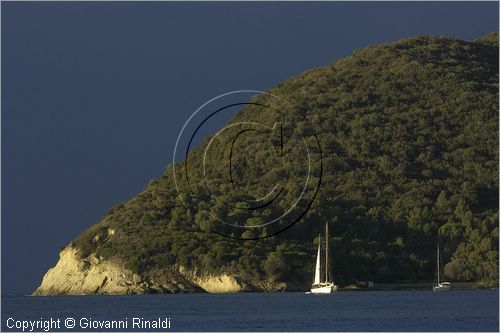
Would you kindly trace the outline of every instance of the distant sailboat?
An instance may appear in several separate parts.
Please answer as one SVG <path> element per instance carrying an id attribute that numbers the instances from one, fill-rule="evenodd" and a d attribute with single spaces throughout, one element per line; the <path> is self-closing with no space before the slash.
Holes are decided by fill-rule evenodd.
<path id="1" fill-rule="evenodd" d="M 328 294 L 337 291 L 338 288 L 331 279 L 331 274 L 329 274 L 329 269 L 328 262 L 329 264 L 328 239 L 328 225 L 326 222 L 325 231 L 325 253 L 324 270 L 322 270 L 321 245 L 321 234 L 319 240 L 318 249 L 316 261 L 316 265 L 314 279 L 310 292 L 314 294 Z M 324 281 L 322 278 L 322 272 L 324 272 Z"/>
<path id="2" fill-rule="evenodd" d="M 438 242 L 437 249 L 437 281 L 436 285 L 433 286 L 433 291 L 436 292 L 441 292 L 450 291 L 451 289 L 451 284 L 448 282 L 440 282 L 440 257 L 439 248 L 439 244 Z"/>

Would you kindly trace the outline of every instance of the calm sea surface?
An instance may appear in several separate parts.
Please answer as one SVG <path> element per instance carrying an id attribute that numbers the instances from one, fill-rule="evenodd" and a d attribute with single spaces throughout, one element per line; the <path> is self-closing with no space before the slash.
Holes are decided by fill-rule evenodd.
<path id="1" fill-rule="evenodd" d="M 79 326 L 91 323 L 98 326 L 107 320 L 126 322 L 128 327 L 114 330 L 145 331 L 149 329 L 132 328 L 133 318 L 162 321 L 170 317 L 170 329 L 161 328 L 155 331 L 342 331 L 499 331 L 499 295 L 497 290 L 487 291 L 454 291 L 447 293 L 435 294 L 431 291 L 363 292 L 339 292 L 333 295 L 321 296 L 291 293 L 199 294 L 185 294 L 117 296 L 37 297 L 6 295 L 2 297 L 2 330 L 15 331 L 20 330 L 7 327 L 16 321 L 60 319 L 60 331 L 84 330 Z M 65 327 L 66 318 L 73 318 L 76 326 L 72 330 Z M 104 328 L 86 328 L 90 331 L 111 331 Z"/>

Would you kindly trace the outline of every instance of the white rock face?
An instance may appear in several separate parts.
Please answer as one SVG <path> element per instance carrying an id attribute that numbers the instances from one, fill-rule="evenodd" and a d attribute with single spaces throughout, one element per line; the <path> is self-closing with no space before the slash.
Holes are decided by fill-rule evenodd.
<path id="1" fill-rule="evenodd" d="M 45 275 L 41 284 L 33 294 L 38 296 L 59 295 L 110 294 L 122 295 L 127 294 L 142 294 L 152 292 L 182 292 L 205 291 L 211 293 L 232 293 L 244 291 L 245 287 L 235 277 L 226 274 L 216 275 L 199 274 L 180 267 L 179 274 L 183 277 L 182 281 L 171 281 L 165 284 L 149 281 L 127 269 L 118 263 L 100 260 L 92 255 L 86 258 L 80 258 L 76 249 L 68 245 L 60 253 L 60 258 L 55 267 L 49 269 Z"/>
<path id="2" fill-rule="evenodd" d="M 130 271 L 118 264 L 106 261 L 100 261 L 94 257 L 83 259 L 78 258 L 77 254 L 77 250 L 69 246 L 60 251 L 60 258 L 57 264 L 46 273 L 41 284 L 32 295 L 71 295 L 94 294 L 126 294 L 145 293 L 145 287 L 139 284 L 140 278 L 136 276 Z"/>
<path id="3" fill-rule="evenodd" d="M 201 287 L 201 288 L 210 293 L 232 293 L 239 292 L 243 290 L 243 286 L 232 276 L 227 275 L 223 274 L 218 276 L 213 276 L 201 277 L 195 278 L 195 283 Z"/>
<path id="4" fill-rule="evenodd" d="M 180 265 L 179 269 L 179 273 L 187 279 L 191 281 L 205 291 L 211 293 L 234 293 L 244 291 L 245 287 L 244 284 L 241 283 L 233 276 L 225 274 L 216 275 L 210 274 L 204 274 L 200 273 L 195 269 L 191 271 Z"/>

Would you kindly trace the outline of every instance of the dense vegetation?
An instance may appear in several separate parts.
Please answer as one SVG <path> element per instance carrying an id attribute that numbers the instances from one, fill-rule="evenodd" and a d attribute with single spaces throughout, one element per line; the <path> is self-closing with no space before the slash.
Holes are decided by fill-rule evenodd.
<path id="1" fill-rule="evenodd" d="M 208 272 L 229 272 L 250 281 L 280 281 L 309 285 L 312 275 L 315 251 L 314 241 L 323 228 L 324 221 L 329 221 L 333 254 L 333 275 L 336 283 L 347 284 L 357 280 L 384 282 L 433 280 L 435 273 L 435 252 L 437 241 L 441 246 L 445 274 L 451 281 L 479 281 L 489 286 L 498 284 L 498 32 L 474 41 L 437 37 L 417 37 L 355 51 L 353 55 L 325 67 L 308 71 L 273 88 L 270 92 L 289 101 L 298 116 L 289 117 L 289 124 L 307 134 L 309 125 L 317 132 L 323 152 L 323 176 L 320 191 L 310 210 L 296 225 L 277 236 L 254 241 L 238 241 L 213 233 L 214 224 L 209 213 L 216 211 L 248 225 L 259 225 L 261 217 L 222 206 L 200 186 L 194 186 L 200 195 L 181 200 L 174 186 L 171 165 L 160 178 L 150 182 L 146 189 L 128 202 L 113 207 L 100 222 L 84 232 L 72 242 L 86 255 L 93 252 L 104 258 L 120 258 L 133 270 L 144 273 L 174 269 L 180 265 Z M 239 154 L 253 160 L 234 165 L 243 191 L 265 193 L 265 184 L 278 182 L 285 172 L 280 165 L 267 163 L 269 156 L 261 142 L 248 135 L 239 147 Z M 275 122 L 272 112 L 254 112 L 251 105 L 238 113 L 234 120 L 257 121 L 271 125 Z M 242 229 L 236 237 L 258 237 L 266 234 L 266 228 Z M 293 142 L 286 151 L 290 163 L 303 158 Z M 205 143 L 189 155 L 194 166 L 199 167 Z M 269 216 L 279 215 L 287 200 L 265 213 Z M 213 179 L 224 178 L 216 167 L 209 170 Z M 285 197 L 292 195 L 296 188 L 288 183 L 284 190 Z M 300 179 L 302 170 L 286 170 Z M 261 154 L 255 154 L 253 144 L 263 149 Z M 222 186 L 216 195 L 220 197 L 226 195 Z M 109 227 L 117 231 L 114 235 L 107 237 Z M 218 156 L 209 156 L 209 161 L 216 163 Z"/>

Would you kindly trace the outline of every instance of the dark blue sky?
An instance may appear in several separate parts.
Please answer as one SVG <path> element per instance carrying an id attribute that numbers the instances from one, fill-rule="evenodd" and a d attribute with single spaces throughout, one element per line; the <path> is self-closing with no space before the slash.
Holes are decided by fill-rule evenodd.
<path id="1" fill-rule="evenodd" d="M 95 223 L 112 206 L 131 197 L 142 190 L 150 180 L 160 175 L 171 158 L 176 137 L 186 118 L 205 101 L 224 92 L 241 89 L 265 90 L 309 68 L 321 66 L 352 53 L 354 49 L 417 35 L 446 35 L 470 40 L 498 29 L 498 3 L 336 3 L 83 3 L 2 3 L 2 125 L 2 213 L 2 292 L 32 292 L 46 271 L 56 263 L 59 249 L 86 228 Z"/>

